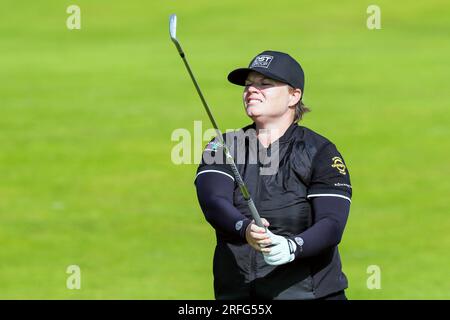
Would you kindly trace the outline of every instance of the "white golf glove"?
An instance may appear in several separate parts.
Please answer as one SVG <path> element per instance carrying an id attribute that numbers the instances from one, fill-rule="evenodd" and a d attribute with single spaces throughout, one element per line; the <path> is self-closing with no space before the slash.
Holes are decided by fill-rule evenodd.
<path id="1" fill-rule="evenodd" d="M 272 265 L 280 265 L 288 263 L 295 259 L 295 253 L 297 246 L 294 241 L 291 240 L 282 236 L 275 235 L 271 231 L 267 230 L 268 235 L 269 234 L 272 243 L 269 248 L 271 249 L 270 253 L 264 253 L 264 259 L 267 264 Z"/>

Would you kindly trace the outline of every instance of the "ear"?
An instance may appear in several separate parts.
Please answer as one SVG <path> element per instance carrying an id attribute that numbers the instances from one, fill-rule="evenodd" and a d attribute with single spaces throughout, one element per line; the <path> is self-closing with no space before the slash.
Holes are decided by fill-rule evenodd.
<path id="1" fill-rule="evenodd" d="M 300 100 L 302 96 L 302 91 L 299 89 L 297 88 L 290 91 L 290 97 L 289 106 L 293 106 L 297 105 L 297 104 Z"/>

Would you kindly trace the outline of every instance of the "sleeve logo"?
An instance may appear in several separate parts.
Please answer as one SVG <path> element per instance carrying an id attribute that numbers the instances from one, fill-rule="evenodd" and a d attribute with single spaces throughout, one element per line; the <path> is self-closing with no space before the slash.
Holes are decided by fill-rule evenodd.
<path id="1" fill-rule="evenodd" d="M 208 142 L 207 146 L 206 146 L 204 151 L 209 151 L 213 152 L 217 151 L 217 150 L 220 146 L 221 145 L 217 142 L 213 141 L 209 143 Z"/>
<path id="2" fill-rule="evenodd" d="M 334 157 L 332 158 L 333 164 L 330 166 L 337 169 L 341 174 L 346 175 L 346 167 L 343 161 L 340 157 Z"/>

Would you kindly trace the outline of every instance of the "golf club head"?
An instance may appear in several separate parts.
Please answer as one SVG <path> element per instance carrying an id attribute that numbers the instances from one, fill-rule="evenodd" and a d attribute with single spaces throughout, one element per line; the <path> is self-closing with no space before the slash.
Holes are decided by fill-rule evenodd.
<path id="1" fill-rule="evenodd" d="M 171 14 L 169 20 L 169 28 L 170 36 L 172 40 L 176 40 L 176 30 L 177 18 L 176 14 Z"/>
<path id="2" fill-rule="evenodd" d="M 171 39 L 175 45 L 181 57 L 184 57 L 184 54 L 182 49 L 176 37 L 176 32 L 177 18 L 176 14 L 171 14 L 169 20 L 169 31 Z"/>

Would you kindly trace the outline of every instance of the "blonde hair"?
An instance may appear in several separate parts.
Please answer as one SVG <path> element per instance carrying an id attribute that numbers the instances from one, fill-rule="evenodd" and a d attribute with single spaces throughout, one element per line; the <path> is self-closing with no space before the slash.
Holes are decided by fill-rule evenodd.
<path id="1" fill-rule="evenodd" d="M 300 121 L 303 117 L 304 114 L 311 111 L 303 102 L 301 99 L 300 99 L 298 103 L 295 106 L 295 111 L 294 122 L 296 122 Z M 289 87 L 289 93 L 291 93 L 296 89 L 290 86 Z"/>

